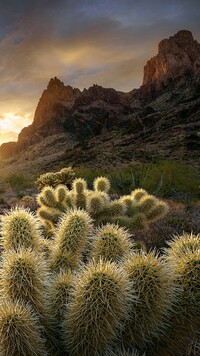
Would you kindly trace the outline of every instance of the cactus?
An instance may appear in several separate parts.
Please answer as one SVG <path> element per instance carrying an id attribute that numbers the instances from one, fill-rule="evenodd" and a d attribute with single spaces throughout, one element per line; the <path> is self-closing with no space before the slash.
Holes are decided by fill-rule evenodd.
<path id="1" fill-rule="evenodd" d="M 62 215 L 62 211 L 58 210 L 60 209 L 53 208 L 49 209 L 46 207 L 41 207 L 43 208 L 39 208 L 37 212 L 38 216 L 42 221 L 43 223 L 47 223 L 46 228 L 50 227 L 49 228 L 50 231 L 51 229 L 52 225 L 53 227 L 54 228 L 57 223 L 59 219 Z"/>
<path id="2" fill-rule="evenodd" d="M 47 277 L 47 272 L 45 263 L 41 257 L 33 251 L 29 250 L 22 250 L 17 252 L 13 251 L 5 254 L 2 262 L 1 281 L 1 297 L 4 299 L 10 299 L 13 303 L 18 301 L 26 304 L 29 303 L 34 309 L 37 312 L 42 316 L 43 316 L 45 312 L 45 308 L 44 281 Z"/>
<path id="3" fill-rule="evenodd" d="M 65 191 L 62 185 L 62 192 L 65 196 L 61 202 L 58 197 L 57 190 L 59 186 L 54 191 L 54 199 L 52 198 L 47 205 L 45 195 L 47 191 L 50 196 L 50 188 L 43 189 L 38 199 L 39 205 L 41 206 L 38 212 L 38 216 L 42 219 L 48 221 L 52 224 L 56 225 L 63 212 L 67 213 L 70 208 L 82 208 L 88 212 L 94 220 L 95 225 L 99 225 L 106 222 L 115 223 L 132 230 L 143 229 L 147 229 L 150 223 L 159 219 L 167 213 L 168 207 L 166 203 L 150 195 L 143 189 L 138 189 L 134 191 L 129 195 L 120 198 L 114 201 L 111 200 L 108 194 L 110 187 L 110 183 L 107 177 L 99 177 L 95 179 L 93 185 L 95 190 L 88 190 L 87 187 L 86 181 L 80 178 L 74 180 L 72 184 L 72 191 Z"/>
<path id="4" fill-rule="evenodd" d="M 178 235 L 173 238 L 168 244 L 169 248 L 165 249 L 166 254 L 169 260 L 177 260 L 175 259 L 180 258 L 185 254 L 190 251 L 195 252 L 195 251 L 200 249 L 200 235 L 195 235 L 186 233 L 181 236 Z"/>
<path id="5" fill-rule="evenodd" d="M 107 224 L 97 229 L 93 243 L 91 251 L 91 256 L 96 260 L 101 258 L 115 262 L 119 261 L 123 257 L 128 253 L 129 253 L 133 245 L 129 239 L 130 235 L 124 229 L 112 224 Z"/>
<path id="6" fill-rule="evenodd" d="M 86 208 L 90 215 L 95 217 L 97 216 L 103 211 L 104 207 L 104 201 L 102 197 L 98 192 L 94 192 L 94 193 L 88 195 L 86 203 Z"/>
<path id="7" fill-rule="evenodd" d="M 66 313 L 66 309 L 68 304 L 70 300 L 70 294 L 73 286 L 73 282 L 74 276 L 71 271 L 66 271 L 68 272 L 63 272 L 55 275 L 52 277 L 50 281 L 48 290 L 49 308 L 54 324 L 58 327 L 62 321 L 64 316 Z"/>
<path id="8" fill-rule="evenodd" d="M 164 356 L 170 356 L 175 355 L 179 356 L 183 355 L 185 350 L 192 338 L 195 331 L 199 329 L 200 323 L 200 316 L 199 312 L 200 306 L 200 248 L 196 248 L 196 239 L 191 238 L 189 249 L 185 244 L 184 240 L 183 245 L 185 248 L 185 253 L 180 253 L 179 247 L 177 250 L 178 240 L 171 244 L 175 249 L 176 255 L 170 250 L 168 254 L 169 258 L 168 263 L 173 266 L 177 284 L 180 288 L 179 296 L 175 305 L 174 311 L 171 315 L 169 326 L 163 338 L 158 342 L 156 355 L 161 354 Z M 188 237 L 186 242 L 188 247 Z M 192 247 L 192 243 L 194 243 L 194 248 Z"/>
<path id="9" fill-rule="evenodd" d="M 65 203 L 67 199 L 67 195 L 69 191 L 68 190 L 66 186 L 64 185 L 58 185 L 55 190 L 55 197 L 56 201 L 60 204 L 64 204 L 63 206 L 65 207 L 66 206 Z"/>
<path id="10" fill-rule="evenodd" d="M 39 322 L 36 317 L 28 306 L 25 307 L 17 302 L 14 303 L 6 301 L 0 307 L 0 352 L 2 356 L 20 356 L 24 355 L 29 356 L 43 356 L 47 355 L 44 344 L 44 340 L 41 335 L 41 327 L 39 326 Z"/>
<path id="11" fill-rule="evenodd" d="M 81 272 L 74 283 L 74 289 L 72 293 L 72 300 L 69 306 L 63 326 L 63 336 L 66 348 L 71 355 L 99 355 L 113 340 L 117 338 L 119 331 L 122 326 L 122 318 L 127 318 L 129 310 L 129 304 L 132 294 L 130 291 L 130 284 L 126 273 L 121 269 L 116 267 L 115 263 L 105 262 L 101 260 L 98 263 L 92 262 Z"/>
<path id="12" fill-rule="evenodd" d="M 79 256 L 75 255 L 71 252 L 63 252 L 60 248 L 59 246 L 55 245 L 52 249 L 48 265 L 49 265 L 49 267 L 52 272 L 59 273 L 63 271 L 76 270 L 80 267 L 80 263 Z"/>
<path id="13" fill-rule="evenodd" d="M 68 214 L 63 216 L 58 225 L 57 229 L 55 233 L 55 242 L 56 244 L 62 252 L 71 253 L 75 256 L 76 255 L 79 259 L 81 254 L 84 250 L 88 242 L 88 238 L 92 232 L 92 222 L 90 217 L 87 212 L 83 210 L 76 209 L 68 211 Z"/>
<path id="14" fill-rule="evenodd" d="M 40 223 L 33 213 L 28 209 L 17 207 L 16 208 L 7 213 L 2 217 L 1 222 L 0 232 L 1 236 L 1 242 L 5 251 L 13 250 L 17 251 L 21 248 L 28 249 L 26 248 L 31 248 L 36 250 L 40 250 L 41 238 Z"/>
<path id="15" fill-rule="evenodd" d="M 53 208 L 57 206 L 57 202 L 54 193 L 54 189 L 51 187 L 45 187 L 42 192 L 42 193 L 39 194 L 37 198 L 38 199 L 38 203 L 42 204 L 49 208 Z"/>
<path id="16" fill-rule="evenodd" d="M 71 167 L 61 169 L 59 172 L 55 172 L 57 173 L 50 172 L 43 174 L 38 178 L 37 177 L 36 184 L 38 185 L 38 189 L 41 190 L 45 187 L 47 187 L 47 186 L 55 188 L 57 185 L 62 184 L 67 185 L 71 185 L 72 182 L 74 178 L 75 174 Z"/>
<path id="17" fill-rule="evenodd" d="M 138 356 L 142 355 L 140 356 L 145 356 L 145 355 L 143 352 L 141 355 L 137 349 L 129 349 L 121 348 L 113 349 L 109 348 L 111 349 L 107 349 L 105 355 L 103 356 Z"/>
<path id="18" fill-rule="evenodd" d="M 99 177 L 95 179 L 93 184 L 95 192 L 96 191 L 98 191 L 108 193 L 110 189 L 110 182 L 108 178 L 104 177 Z"/>
<path id="19" fill-rule="evenodd" d="M 89 190 L 85 181 L 79 178 L 74 180 L 70 190 L 63 184 L 58 185 L 58 180 L 54 181 L 55 185 L 45 186 L 37 198 L 40 205 L 38 213 L 43 223 L 41 227 L 37 218 L 27 210 L 18 208 L 3 216 L 0 230 L 3 249 L 0 278 L 1 290 L 0 325 L 0 354 L 5 355 L 45 355 L 44 342 L 48 355 L 60 355 L 105 356 L 144 355 L 145 348 L 148 356 L 180 356 L 184 354 L 186 345 L 193 334 L 194 330 L 198 330 L 200 325 L 199 311 L 200 303 L 200 246 L 199 235 L 187 234 L 174 237 L 162 257 L 153 252 L 136 251 L 136 244 L 129 240 L 131 232 L 125 229 L 135 230 L 148 228 L 149 224 L 162 216 L 168 209 L 166 203 L 148 194 L 142 189 L 138 189 L 127 195 L 113 201 L 109 196 L 110 185 L 107 178 L 101 177 L 94 181 L 93 190 Z M 60 173 L 60 182 L 66 173 Z"/>
<path id="20" fill-rule="evenodd" d="M 172 307 L 176 295 L 175 290 L 174 278 L 171 269 L 166 267 L 162 260 L 156 256 L 154 252 L 146 254 L 143 252 L 138 252 L 136 253 L 132 253 L 124 260 L 124 269 L 129 275 L 129 277 L 132 282 L 132 287 L 137 298 L 137 300 L 133 300 L 131 311 L 131 318 L 127 323 L 123 335 L 124 345 L 125 343 L 129 347 L 136 345 L 139 347 L 146 347 L 147 344 L 150 343 L 153 337 L 158 337 L 161 332 L 167 327 L 167 323 Z"/>
<path id="21" fill-rule="evenodd" d="M 87 184 L 85 180 L 81 178 L 78 178 L 73 181 L 72 187 L 74 191 L 73 202 L 75 207 L 84 209 L 86 208 L 87 190 Z"/>
<path id="22" fill-rule="evenodd" d="M 163 201 L 157 201 L 157 202 L 154 208 L 148 212 L 147 212 L 146 216 L 149 223 L 151 223 L 157 221 L 159 219 L 160 219 L 165 216 L 168 211 L 168 205 Z"/>
<path id="23" fill-rule="evenodd" d="M 135 189 L 135 190 L 131 192 L 131 196 L 135 199 L 133 200 L 140 201 L 142 197 L 143 197 L 147 194 L 145 190 L 141 188 L 137 189 Z"/>

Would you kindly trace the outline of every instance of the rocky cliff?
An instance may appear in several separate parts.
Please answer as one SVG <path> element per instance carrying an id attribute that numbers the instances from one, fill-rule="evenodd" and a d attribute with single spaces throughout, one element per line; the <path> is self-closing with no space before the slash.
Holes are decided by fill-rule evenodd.
<path id="1" fill-rule="evenodd" d="M 183 85 L 192 77 L 200 77 L 200 45 L 193 37 L 192 33 L 190 31 L 182 30 L 167 39 L 164 39 L 159 43 L 158 48 L 158 54 L 154 57 L 150 59 L 147 63 L 144 68 L 144 74 L 142 88 L 144 92 L 145 88 L 149 93 L 149 90 L 157 94 L 164 90 L 165 88 L 169 86 L 173 87 L 175 85 Z"/>
<path id="2" fill-rule="evenodd" d="M 97 164 L 102 165 L 105 157 L 111 161 L 116 159 L 120 162 L 133 159 L 137 148 L 146 148 L 153 153 L 159 153 L 168 158 L 185 158 L 189 161 L 192 155 L 197 163 L 198 159 L 198 152 L 200 145 L 200 44 L 194 40 L 191 32 L 183 30 L 173 36 L 160 42 L 158 48 L 158 54 L 148 61 L 144 69 L 144 76 L 143 83 L 140 89 L 135 89 L 129 93 L 122 93 L 110 88 L 104 88 L 96 84 L 89 88 L 82 91 L 65 85 L 57 78 L 51 79 L 47 87 L 42 94 L 35 112 L 33 123 L 21 131 L 17 143 L 11 143 L 3 144 L 0 148 L 0 154 L 3 158 L 14 156 L 18 163 L 25 154 L 25 150 L 31 150 L 25 160 L 30 160 L 30 155 L 34 156 L 33 152 L 37 154 L 39 145 L 44 148 L 39 152 L 45 151 L 48 156 L 48 145 L 51 145 L 51 162 L 54 158 L 53 150 L 56 150 L 56 157 L 65 162 L 92 165 Z M 101 144 L 103 148 L 102 154 L 95 156 L 96 149 L 101 152 Z M 104 157 L 102 162 L 98 161 L 100 156 Z M 115 152 L 111 148 L 115 147 Z"/>

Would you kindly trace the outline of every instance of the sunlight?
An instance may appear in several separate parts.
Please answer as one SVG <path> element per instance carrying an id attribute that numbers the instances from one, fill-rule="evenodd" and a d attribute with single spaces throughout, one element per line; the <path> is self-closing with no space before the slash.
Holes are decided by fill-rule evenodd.
<path id="1" fill-rule="evenodd" d="M 13 112 L 4 112 L 6 113 L 1 113 L 0 118 L 0 145 L 5 142 L 12 141 L 17 141 L 17 137 L 22 128 L 30 124 L 30 120 L 31 114 L 27 113 L 23 115 Z"/>

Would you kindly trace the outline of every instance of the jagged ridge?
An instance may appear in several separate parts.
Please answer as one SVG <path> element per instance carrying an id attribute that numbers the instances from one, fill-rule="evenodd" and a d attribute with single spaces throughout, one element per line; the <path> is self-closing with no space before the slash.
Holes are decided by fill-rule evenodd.
<path id="1" fill-rule="evenodd" d="M 106 141 L 110 141 L 112 148 L 116 141 L 117 150 L 122 145 L 125 137 L 127 153 L 146 146 L 151 151 L 157 150 L 168 157 L 186 158 L 190 156 L 191 150 L 196 154 L 200 146 L 200 138 L 199 134 L 200 128 L 200 102 L 199 93 L 200 83 L 199 79 L 200 69 L 200 44 L 194 40 L 190 31 L 182 30 L 173 36 L 160 42 L 158 48 L 158 54 L 148 61 L 144 69 L 143 85 L 137 90 L 135 89 L 129 93 L 122 93 L 110 88 L 106 88 L 96 85 L 82 91 L 65 85 L 56 77 L 51 79 L 46 89 L 43 93 L 36 109 L 33 123 L 21 131 L 17 143 L 11 143 L 3 144 L 0 148 L 0 155 L 5 158 L 28 149 L 53 135 L 57 136 L 62 135 L 62 143 L 65 136 L 72 144 L 61 148 L 63 160 L 69 160 L 71 164 L 78 157 L 78 163 L 84 162 L 90 164 L 97 163 L 97 157 L 92 154 L 90 147 L 85 150 L 85 146 L 94 147 L 106 137 Z M 126 161 L 126 154 L 118 153 L 121 161 Z M 118 130 L 118 142 L 114 138 L 113 133 Z M 177 150 L 175 141 L 179 142 Z M 159 139 L 159 145 L 154 142 Z M 112 161 L 112 152 L 109 157 Z"/>

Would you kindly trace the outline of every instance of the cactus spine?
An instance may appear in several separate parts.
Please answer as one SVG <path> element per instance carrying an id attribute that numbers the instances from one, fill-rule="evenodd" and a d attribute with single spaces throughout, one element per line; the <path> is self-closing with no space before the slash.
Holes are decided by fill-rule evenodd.
<path id="1" fill-rule="evenodd" d="M 2 356 L 20 356 L 24 355 L 29 356 L 43 356 L 47 355 L 44 345 L 44 340 L 41 336 L 41 329 L 39 323 L 37 319 L 31 310 L 28 306 L 25 307 L 17 302 L 13 303 L 9 302 L 4 302 L 0 307 L 0 351 Z"/>
<path id="2" fill-rule="evenodd" d="M 53 200 L 47 205 L 45 202 L 45 192 L 53 192 L 53 190 L 49 188 L 44 188 L 39 196 L 38 201 L 41 207 L 38 211 L 38 214 L 41 219 L 49 221 L 55 225 L 57 224 L 59 218 L 63 212 L 67 213 L 69 208 L 82 208 L 88 212 L 94 220 L 95 225 L 108 222 L 115 223 L 130 229 L 147 229 L 150 223 L 159 219 L 167 213 L 168 207 L 166 203 L 150 195 L 143 189 L 137 189 L 130 194 L 114 201 L 111 200 L 108 193 L 110 188 L 110 181 L 105 177 L 99 177 L 95 179 L 93 185 L 95 190 L 88 190 L 87 185 L 85 180 L 80 178 L 75 179 L 72 184 L 72 190 L 64 192 L 64 188 L 62 185 L 63 194 L 64 196 L 62 204 L 57 195 L 58 186 L 54 192 L 54 204 L 52 204 Z"/>
<path id="3" fill-rule="evenodd" d="M 167 326 L 167 321 L 169 317 L 175 297 L 175 289 L 174 278 L 171 270 L 167 268 L 162 261 L 153 252 L 146 254 L 140 251 L 140 252 L 129 254 L 131 255 L 124 260 L 124 267 L 129 276 L 129 277 L 132 282 L 132 287 L 138 299 L 133 301 L 131 311 L 131 319 L 127 322 L 126 327 L 123 333 L 123 339 L 129 348 L 133 345 L 136 345 L 141 348 L 147 346 L 154 337 L 158 337 Z"/>
<path id="4" fill-rule="evenodd" d="M 131 248 L 133 248 L 133 245 L 129 239 L 129 234 L 124 229 L 112 224 L 107 224 L 97 229 L 93 243 L 91 255 L 96 261 L 100 258 L 111 261 L 116 262 L 123 258 L 126 254 L 130 252 Z"/>
<path id="5" fill-rule="evenodd" d="M 126 273 L 121 269 L 116 267 L 115 263 L 105 262 L 101 260 L 98 263 L 92 262 L 80 273 L 74 284 L 74 290 L 72 294 L 72 300 L 69 306 L 64 324 L 64 339 L 66 344 L 66 348 L 71 355 L 100 355 L 112 341 L 117 338 L 119 331 L 122 326 L 121 322 L 123 318 L 127 318 L 130 300 L 132 296 L 130 290 L 130 285 Z"/>
<path id="6" fill-rule="evenodd" d="M 29 303 L 37 313 L 43 316 L 45 312 L 44 306 L 45 304 L 44 285 L 44 281 L 47 276 L 46 273 L 47 273 L 46 266 L 42 259 L 37 254 L 30 250 L 22 250 L 17 252 L 13 251 L 5 254 L 3 259 L 2 266 L 1 284 L 2 292 L 1 296 L 3 300 L 9 299 L 13 302 L 21 302 L 26 304 Z"/>
<path id="7" fill-rule="evenodd" d="M 17 208 L 12 210 L 2 217 L 1 222 L 0 232 L 1 236 L 1 242 L 5 251 L 14 250 L 16 251 L 22 248 L 26 249 L 31 248 L 31 249 L 40 250 L 41 239 L 40 224 L 36 218 L 33 213 L 31 213 L 28 209 L 15 207 Z"/>

